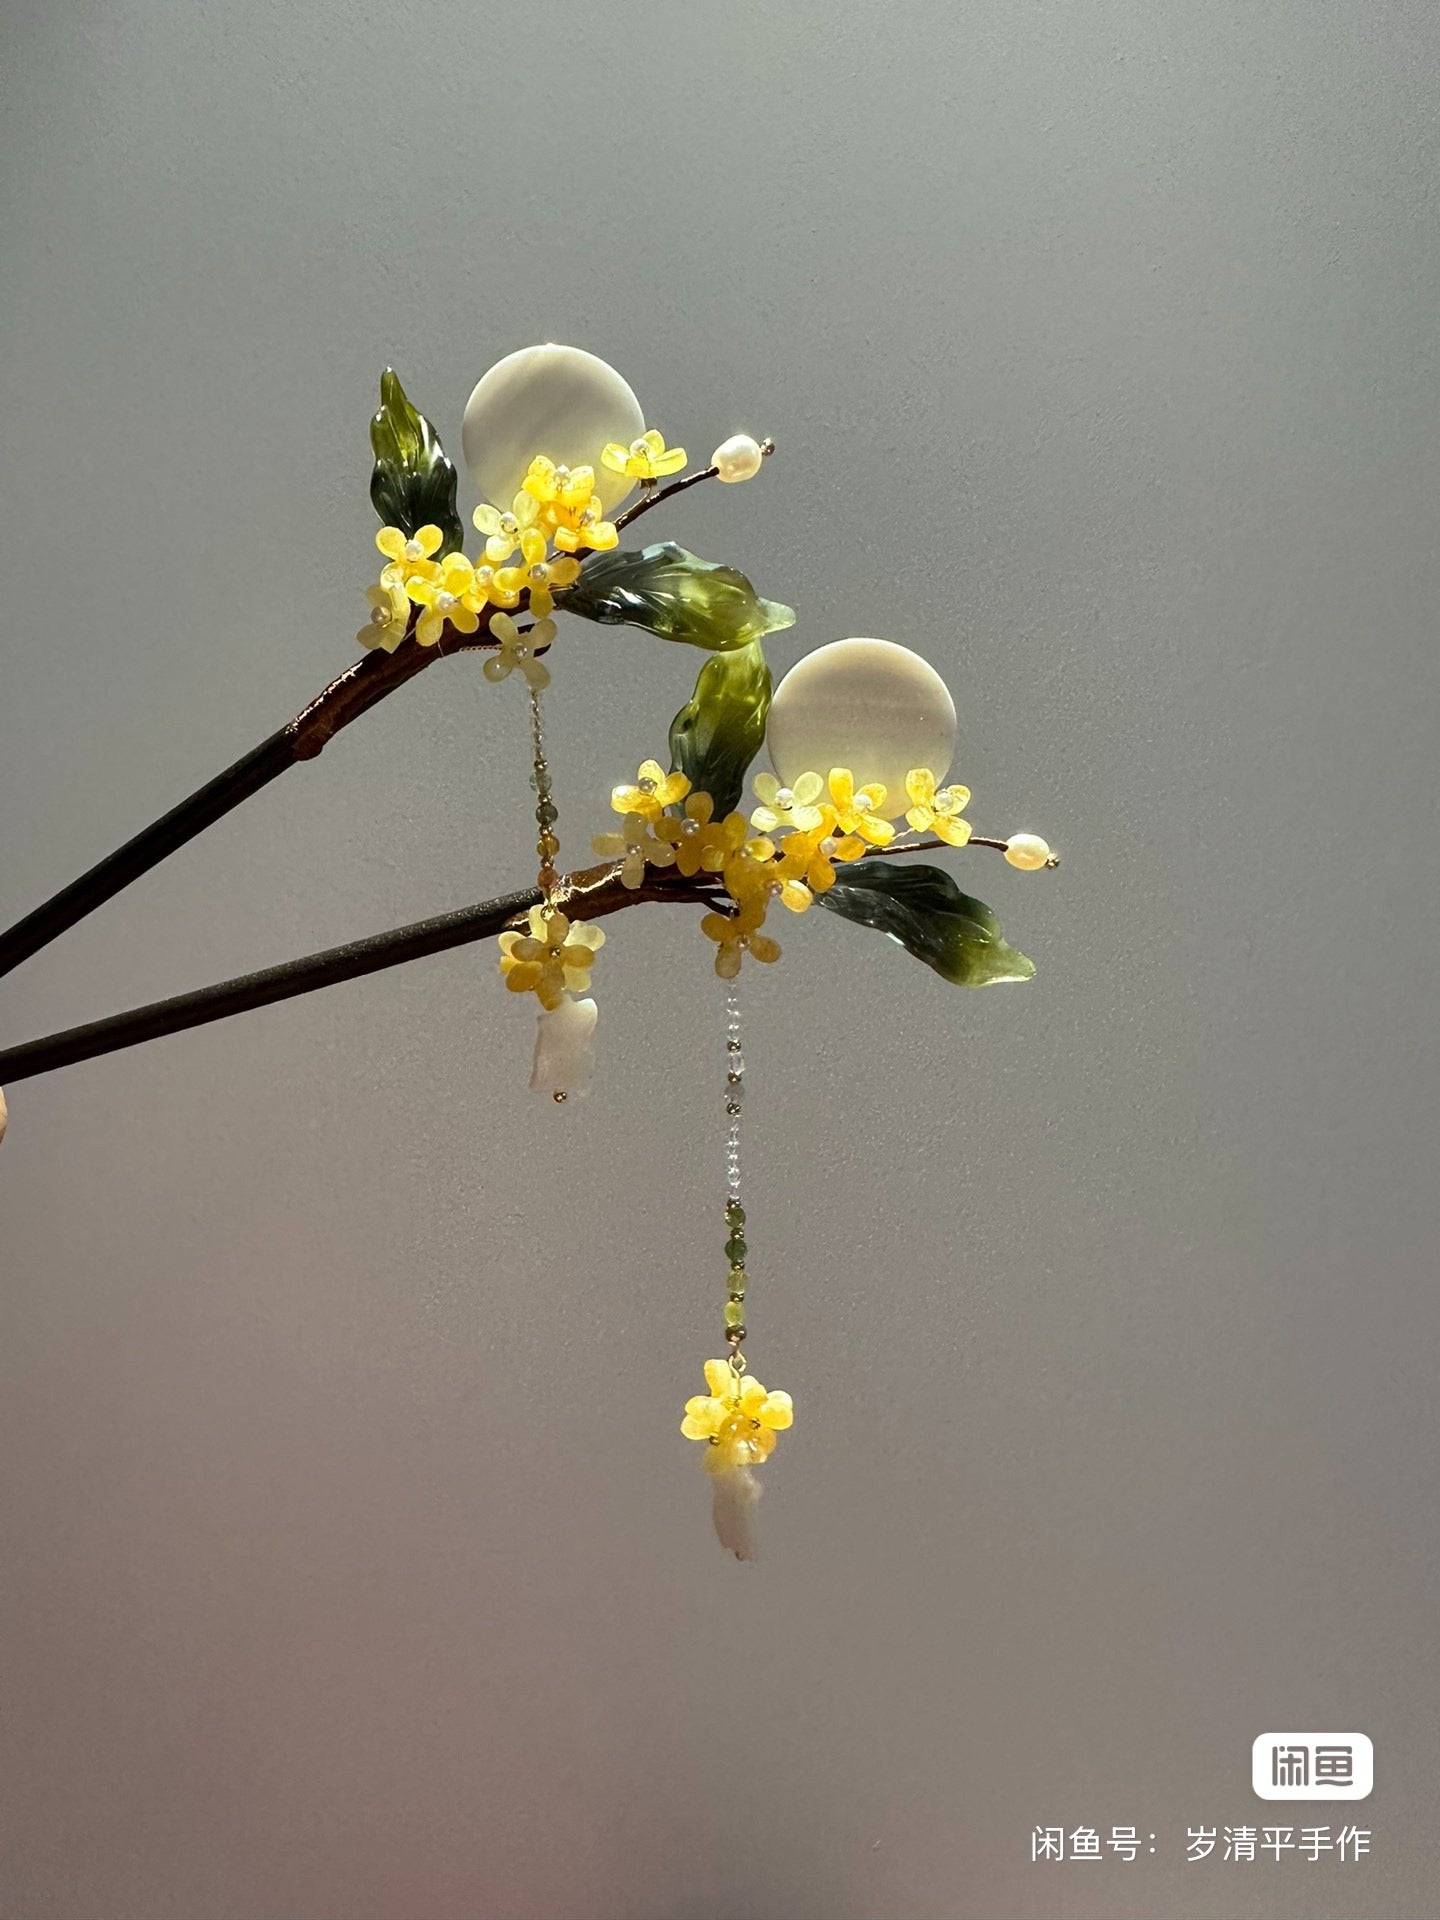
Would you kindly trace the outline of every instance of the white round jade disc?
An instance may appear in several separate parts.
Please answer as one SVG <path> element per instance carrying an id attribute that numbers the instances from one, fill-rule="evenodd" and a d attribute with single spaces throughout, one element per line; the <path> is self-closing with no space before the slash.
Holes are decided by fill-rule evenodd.
<path id="1" fill-rule="evenodd" d="M 924 659 L 902 646 L 877 638 L 848 638 L 821 647 L 800 660 L 786 675 L 775 692 L 767 727 L 767 749 L 777 776 L 790 786 L 807 770 L 827 776 L 832 767 L 849 767 L 857 785 L 878 782 L 887 789 L 887 811 L 904 812 L 906 772 L 927 766 L 940 782 L 951 764 L 956 736 L 956 707 L 942 678 Z"/>
<path id="2" fill-rule="evenodd" d="M 491 367 L 474 387 L 465 410 L 462 429 L 463 456 L 482 499 L 508 510 L 536 454 L 544 454 L 558 465 L 594 467 L 595 491 L 608 515 L 633 489 L 635 481 L 602 465 L 601 451 L 608 442 L 628 446 L 645 431 L 644 417 L 637 396 L 619 373 L 598 357 L 578 348 L 550 343 L 517 350 Z"/>

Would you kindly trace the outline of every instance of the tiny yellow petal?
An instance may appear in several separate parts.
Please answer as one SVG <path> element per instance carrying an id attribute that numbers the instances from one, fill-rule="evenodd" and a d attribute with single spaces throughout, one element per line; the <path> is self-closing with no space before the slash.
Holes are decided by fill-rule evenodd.
<path id="1" fill-rule="evenodd" d="M 970 823 L 962 818 L 944 815 L 936 815 L 934 821 L 934 830 L 937 835 L 949 844 L 958 847 L 964 846 L 969 842 L 972 830 Z"/>

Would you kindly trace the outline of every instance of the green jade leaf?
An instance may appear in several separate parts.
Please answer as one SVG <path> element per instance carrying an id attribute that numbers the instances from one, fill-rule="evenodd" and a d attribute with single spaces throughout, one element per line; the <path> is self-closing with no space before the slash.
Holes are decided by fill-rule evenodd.
<path id="1" fill-rule="evenodd" d="M 946 871 L 927 865 L 902 865 L 892 860 L 872 857 L 838 868 L 836 884 L 816 896 L 816 903 L 854 922 L 883 931 L 951 983 L 974 987 L 1033 978 L 1035 964 L 1008 944 L 991 908 L 962 892 Z"/>
<path id="2" fill-rule="evenodd" d="M 714 800 L 716 817 L 724 817 L 740 804 L 747 770 L 762 745 L 772 694 L 772 677 L 758 639 L 738 651 L 719 653 L 702 665 L 691 700 L 676 714 L 668 733 L 672 767 L 685 774 L 694 790 L 708 792 Z"/>
<path id="3" fill-rule="evenodd" d="M 397 527 L 408 536 L 427 523 L 439 526 L 444 536 L 440 554 L 457 551 L 463 544 L 463 527 L 456 510 L 457 474 L 429 420 L 412 406 L 393 368 L 386 368 L 381 379 L 381 406 L 370 423 L 370 437 L 375 458 L 370 487 L 371 500 L 383 524 Z"/>
<path id="4" fill-rule="evenodd" d="M 556 599 L 565 610 L 602 624 L 630 624 L 669 640 L 717 652 L 739 651 L 766 634 L 794 625 L 795 610 L 757 595 L 748 577 L 733 567 L 701 559 L 671 541 L 634 551 L 619 549 L 587 559 L 577 582 Z"/>

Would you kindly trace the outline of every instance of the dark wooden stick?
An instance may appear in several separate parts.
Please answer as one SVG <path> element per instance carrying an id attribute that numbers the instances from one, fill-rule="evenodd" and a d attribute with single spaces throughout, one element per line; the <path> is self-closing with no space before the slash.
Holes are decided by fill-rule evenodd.
<path id="1" fill-rule="evenodd" d="M 9 972 L 297 762 L 316 757 L 334 734 L 445 653 L 492 645 L 484 631 L 466 638 L 447 629 L 442 646 L 423 648 L 410 636 L 393 651 L 371 650 L 336 679 L 283 728 L 0 935 L 0 975 Z"/>
<path id="2" fill-rule="evenodd" d="M 317 756 L 334 734 L 438 658 L 459 652 L 491 648 L 488 609 L 476 634 L 464 636 L 447 626 L 437 646 L 421 648 L 411 633 L 392 653 L 374 649 L 331 683 L 287 725 L 0 935 L 0 976 L 8 973 L 297 762 Z M 660 503 L 717 474 L 713 466 L 662 487 L 648 487 L 616 524 L 622 527 Z M 764 452 L 773 451 L 773 441 L 765 441 Z"/>
<path id="3" fill-rule="evenodd" d="M 112 1052 L 495 935 L 515 923 L 542 899 L 538 889 L 529 888 L 45 1037 L 0 1052 L 0 1087 Z M 608 863 L 563 877 L 556 898 L 568 913 L 592 920 L 643 902 L 707 903 L 724 912 L 731 907 L 718 876 L 702 873 L 689 880 L 672 869 L 650 869 L 638 890 L 623 886 L 616 863 Z M 940 840 L 902 840 L 870 851 L 872 856 L 940 850 Z M 969 844 L 1004 850 L 1005 840 L 974 836 Z"/>
<path id="4" fill-rule="evenodd" d="M 296 996 L 498 934 L 542 900 L 538 889 L 529 888 L 32 1041 L 0 1052 L 0 1086 Z M 641 889 L 624 888 L 614 862 L 567 878 L 557 899 L 566 912 L 592 920 L 647 900 L 706 901 L 717 884 L 706 875 L 691 881 L 670 873 L 648 875 Z"/>

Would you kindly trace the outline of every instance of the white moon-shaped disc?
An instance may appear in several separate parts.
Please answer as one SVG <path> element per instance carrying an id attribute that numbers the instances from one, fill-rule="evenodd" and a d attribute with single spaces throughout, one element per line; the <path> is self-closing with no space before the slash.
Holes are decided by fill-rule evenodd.
<path id="1" fill-rule="evenodd" d="M 956 710 L 948 689 L 938 673 L 921 657 L 896 643 L 874 638 L 850 638 L 824 645 L 797 662 L 777 688 L 768 719 L 767 746 L 775 773 L 788 785 L 812 769 L 825 777 L 833 766 L 849 767 L 858 785 L 879 781 L 887 790 L 886 810 L 894 817 L 905 810 L 905 774 L 912 768 L 929 767 L 940 782 L 951 765 L 956 735 Z"/>
<path id="2" fill-rule="evenodd" d="M 463 455 L 481 498 L 507 511 L 535 456 L 542 453 L 559 465 L 594 467 L 596 492 L 608 515 L 633 489 L 636 482 L 603 466 L 600 455 L 606 443 L 615 442 L 627 447 L 646 430 L 638 397 L 619 373 L 600 358 L 581 349 L 551 343 L 522 349 L 494 364 L 474 387 L 465 410 L 462 429 Z"/>

